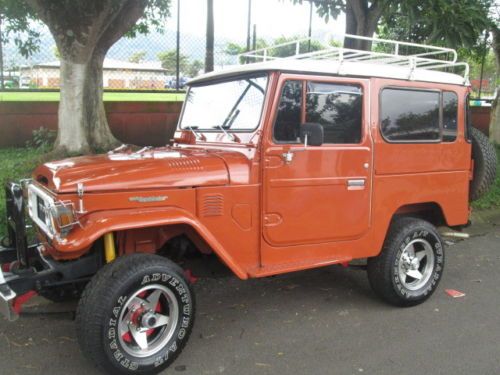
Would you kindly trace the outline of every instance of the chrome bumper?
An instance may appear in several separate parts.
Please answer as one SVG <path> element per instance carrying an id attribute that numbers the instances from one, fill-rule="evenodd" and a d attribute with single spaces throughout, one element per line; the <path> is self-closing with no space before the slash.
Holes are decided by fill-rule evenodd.
<path id="1" fill-rule="evenodd" d="M 7 283 L 4 274 L 0 266 L 0 314 L 7 318 L 10 321 L 14 321 L 18 318 L 18 314 L 14 311 L 13 306 L 14 299 L 16 298 L 16 293 L 11 289 Z"/>
<path id="2" fill-rule="evenodd" d="M 82 282 L 86 282 L 103 266 L 102 254 L 98 252 L 93 252 L 74 261 L 58 262 L 51 258 L 42 256 L 40 244 L 32 244 L 28 245 L 26 231 L 23 193 L 20 184 L 8 183 L 6 187 L 6 201 L 8 229 L 8 247 L 0 246 L 0 313 L 13 322 L 18 316 L 14 304 L 16 298 L 22 299 L 21 297 L 31 291 L 39 292 L 47 288 L 56 288 L 62 285 Z M 9 272 L 2 272 L 1 264 L 10 264 L 16 261 L 16 268 Z"/>

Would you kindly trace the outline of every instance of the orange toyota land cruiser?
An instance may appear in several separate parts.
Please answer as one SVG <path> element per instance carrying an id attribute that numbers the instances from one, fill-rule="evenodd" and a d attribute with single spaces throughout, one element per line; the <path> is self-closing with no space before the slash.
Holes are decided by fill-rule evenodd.
<path id="1" fill-rule="evenodd" d="M 175 136 L 165 147 L 136 150 L 126 145 L 103 155 L 77 157 L 40 165 L 29 180 L 6 185 L 9 236 L 0 251 L 0 306 L 6 316 L 14 319 L 23 300 L 36 293 L 55 301 L 80 296 L 76 319 L 78 341 L 83 353 L 108 374 L 155 374 L 172 363 L 186 344 L 194 323 L 195 300 L 185 259 L 188 253 L 214 254 L 240 279 L 256 278 L 319 267 L 363 260 L 374 292 L 393 306 L 412 306 L 424 302 L 436 290 L 445 266 L 444 244 L 435 226 L 463 227 L 469 223 L 470 202 L 487 191 L 495 176 L 496 156 L 487 139 L 470 125 L 467 107 L 469 89 L 466 64 L 457 63 L 454 50 L 425 46 L 413 55 L 400 55 L 403 45 L 417 50 L 417 45 L 385 41 L 396 48 L 392 53 L 358 51 L 333 47 L 284 59 L 273 58 L 268 50 L 254 51 L 241 58 L 252 62 L 191 80 Z M 36 229 L 38 242 L 27 244 L 27 219 Z M 453 69 L 463 69 L 464 75 L 449 72 Z"/>

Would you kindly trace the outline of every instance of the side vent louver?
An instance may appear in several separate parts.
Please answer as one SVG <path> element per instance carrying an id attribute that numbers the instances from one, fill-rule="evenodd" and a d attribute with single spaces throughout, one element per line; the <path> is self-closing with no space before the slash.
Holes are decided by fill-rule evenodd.
<path id="1" fill-rule="evenodd" d="M 179 159 L 181 160 L 170 161 L 169 164 L 170 168 L 177 169 L 179 169 L 191 171 L 201 171 L 203 170 L 203 166 L 201 164 L 199 159 Z"/>
<path id="2" fill-rule="evenodd" d="M 224 198 L 222 194 L 208 194 L 203 196 L 202 203 L 200 209 L 200 216 L 204 217 L 221 216 L 223 215 L 224 207 Z"/>

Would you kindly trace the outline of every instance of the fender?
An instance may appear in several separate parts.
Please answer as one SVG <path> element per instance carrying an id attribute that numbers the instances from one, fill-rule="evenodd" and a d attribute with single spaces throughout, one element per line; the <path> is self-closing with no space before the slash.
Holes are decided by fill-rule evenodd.
<path id="1" fill-rule="evenodd" d="M 197 220 L 189 211 L 176 207 L 163 207 L 161 208 L 148 208 L 115 210 L 94 212 L 89 214 L 81 219 L 81 226 L 76 226 L 66 238 L 54 238 L 51 246 L 55 251 L 54 257 L 62 259 L 73 259 L 79 257 L 96 241 L 107 233 L 115 231 L 179 224 L 185 224 L 191 226 L 233 272 L 241 279 L 248 279 L 248 274 L 234 259 L 208 229 Z"/>

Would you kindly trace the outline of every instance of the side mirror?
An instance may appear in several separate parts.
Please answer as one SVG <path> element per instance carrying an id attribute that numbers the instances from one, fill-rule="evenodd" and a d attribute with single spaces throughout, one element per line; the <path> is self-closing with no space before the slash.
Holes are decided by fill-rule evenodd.
<path id="1" fill-rule="evenodd" d="M 305 123 L 300 126 L 300 138 L 302 143 L 307 147 L 308 145 L 315 146 L 322 146 L 324 139 L 324 134 L 323 127 L 318 123 Z"/>

